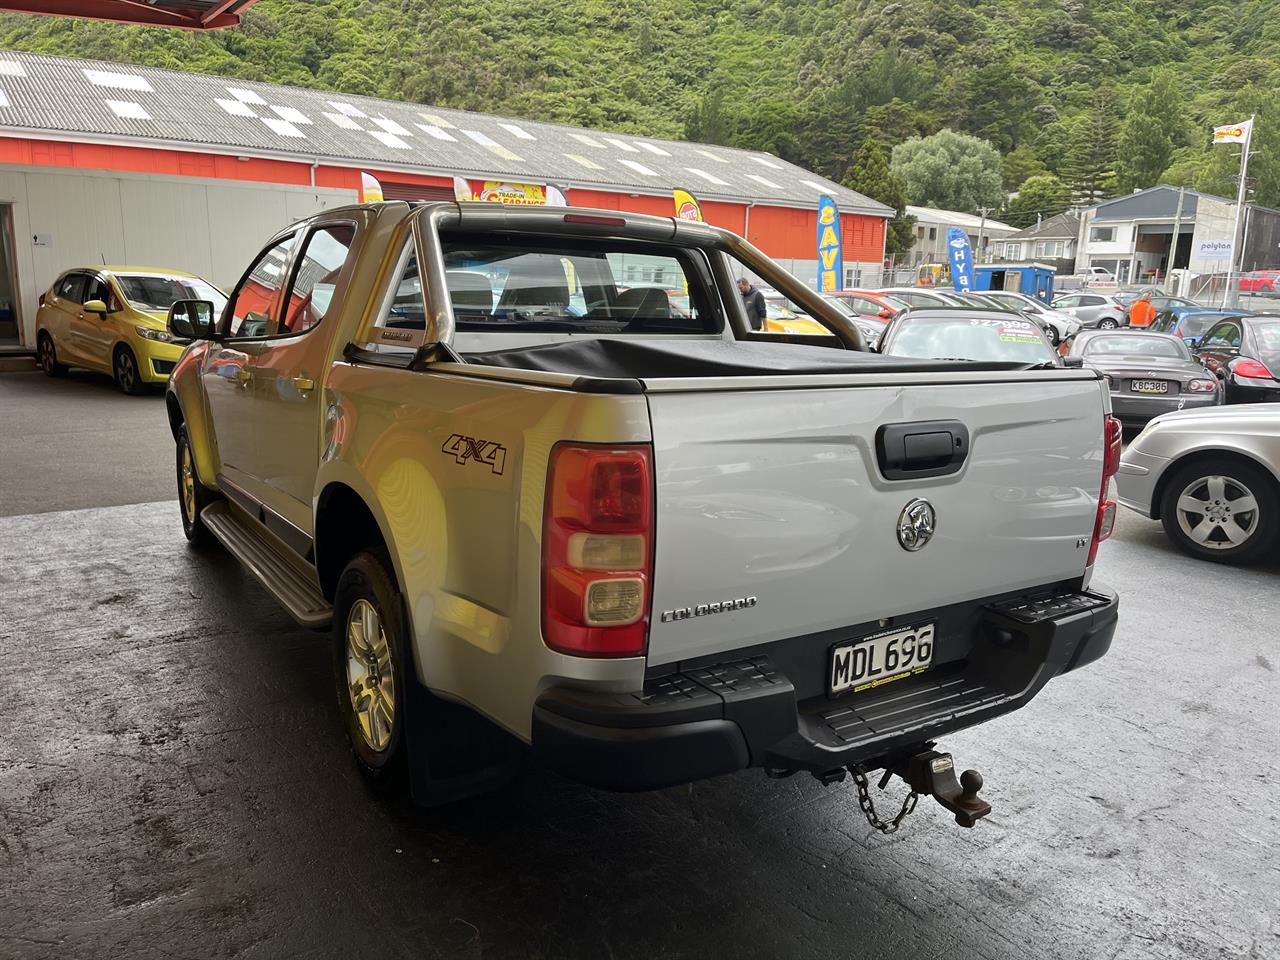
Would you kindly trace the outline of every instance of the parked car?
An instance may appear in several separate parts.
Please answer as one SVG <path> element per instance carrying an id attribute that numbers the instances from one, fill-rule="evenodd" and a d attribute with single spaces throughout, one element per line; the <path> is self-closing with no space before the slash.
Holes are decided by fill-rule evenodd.
<path id="1" fill-rule="evenodd" d="M 1194 352 L 1209 370 L 1224 381 L 1227 403 L 1280 400 L 1280 315 L 1241 315 L 1221 320 L 1205 333 Z"/>
<path id="2" fill-rule="evenodd" d="M 970 308 L 924 308 L 908 311 L 889 324 L 877 348 L 882 354 L 894 356 L 959 360 L 982 362 L 1019 363 L 1055 367 L 1064 365 L 1040 326 L 1028 318 L 994 309 L 983 311 Z"/>
<path id="3" fill-rule="evenodd" d="M 1086 292 L 1065 294 L 1055 298 L 1051 308 L 1070 314 L 1079 322 L 1082 329 L 1114 329 L 1127 325 L 1127 310 L 1116 295 Z"/>
<path id="4" fill-rule="evenodd" d="M 1196 346 L 1205 332 L 1225 316 L 1222 310 L 1209 308 L 1202 310 L 1190 310 L 1177 313 L 1167 313 L 1158 318 L 1147 329 L 1153 332 L 1172 334 L 1181 338 L 1192 348 Z"/>
<path id="5" fill-rule="evenodd" d="M 911 308 L 956 306 L 959 302 L 951 295 L 952 291 L 935 288 L 905 287 L 886 287 L 878 290 L 877 293 L 886 295 L 905 303 Z"/>
<path id="6" fill-rule="evenodd" d="M 1036 321 L 1046 332 L 1055 346 L 1075 335 L 1081 328 L 1080 322 L 1070 314 L 1045 305 L 1040 301 L 1017 292 L 1004 290 L 980 291 L 983 296 L 1009 305 L 1024 315 Z"/>
<path id="7" fill-rule="evenodd" d="M 1159 414 L 1177 410 L 1217 405 L 1223 402 L 1223 391 L 1216 377 L 1194 358 L 1185 343 L 1174 335 L 1109 329 L 1108 331 L 1083 331 L 1075 338 L 1068 355 L 1082 357 L 1085 366 L 1100 371 L 1107 381 L 1111 396 L 1113 414 L 1127 424 L 1145 423 Z"/>
<path id="8" fill-rule="evenodd" d="M 146 393 L 150 385 L 166 383 L 185 345 L 175 342 L 166 329 L 166 316 L 172 302 L 194 298 L 211 301 L 218 307 L 225 303 L 225 295 L 213 285 L 196 276 L 173 270 L 129 267 L 81 267 L 64 272 L 39 299 L 36 339 L 37 355 L 43 371 L 51 377 L 62 376 L 72 366 L 111 374 L 122 391 L 132 395 Z"/>
<path id="9" fill-rule="evenodd" d="M 823 294 L 824 299 L 831 304 L 833 308 L 845 316 L 858 327 L 866 344 L 870 346 L 877 343 L 885 328 L 888 319 L 897 314 L 890 313 L 887 307 L 872 315 L 864 314 L 850 304 L 858 302 L 855 298 Z M 889 317 L 882 317 L 882 313 L 889 313 Z"/>
<path id="10" fill-rule="evenodd" d="M 1251 271 L 1239 279 L 1239 292 L 1267 295 L 1280 292 L 1280 270 L 1267 269 Z"/>
<path id="11" fill-rule="evenodd" d="M 904 300 L 882 292 L 854 289 L 837 291 L 828 294 L 829 298 L 844 304 L 862 316 L 877 319 L 884 323 L 911 306 Z"/>
<path id="12" fill-rule="evenodd" d="M 792 308 L 786 298 L 775 290 L 760 290 L 765 299 L 766 309 L 766 316 L 762 332 L 780 334 L 826 335 L 830 333 L 827 328 L 810 317 L 800 313 Z"/>
<path id="13" fill-rule="evenodd" d="M 1106 494 L 1120 451 L 1120 430 L 1092 371 L 920 360 L 862 352 L 859 334 L 816 293 L 733 234 L 707 224 L 609 211 L 469 203 L 387 203 L 332 209 L 280 231 L 250 265 L 216 322 L 213 303 L 186 300 L 171 307 L 172 335 L 192 340 L 167 388 L 183 530 L 192 541 L 219 540 L 301 624 L 329 628 L 339 705 L 360 771 L 381 783 L 406 770 L 417 799 L 436 803 L 495 786 L 525 754 L 586 783 L 613 789 L 655 789 L 756 766 L 777 775 L 807 770 L 828 783 L 883 767 L 971 824 L 990 807 L 960 786 L 936 739 L 1022 707 L 1053 677 L 1102 657 L 1114 636 L 1118 599 L 1090 579 L 1098 546 L 1110 533 L 1115 507 Z M 751 330 L 731 275 L 756 275 L 832 329 L 825 346 L 783 343 Z M 673 318 L 657 295 L 622 302 L 619 255 L 639 248 L 690 294 L 690 315 Z M 1016 318 L 1019 339 L 1043 347 L 1038 330 Z M 491 278 L 492 290 L 458 282 L 468 271 Z M 311 300 L 320 279 L 333 285 L 321 308 Z M 575 289 L 589 306 L 582 318 L 568 310 Z M 315 322 L 296 330 L 301 310 Z"/>
<path id="14" fill-rule="evenodd" d="M 1167 414 L 1151 421 L 1124 453 L 1116 480 L 1120 504 L 1161 522 L 1172 543 L 1191 556 L 1219 562 L 1243 562 L 1274 554 L 1280 546 L 1280 405 L 1225 407 Z"/>

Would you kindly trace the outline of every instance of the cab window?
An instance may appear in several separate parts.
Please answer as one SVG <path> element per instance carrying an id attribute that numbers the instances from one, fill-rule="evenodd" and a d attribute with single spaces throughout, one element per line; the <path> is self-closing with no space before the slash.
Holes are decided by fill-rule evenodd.
<path id="1" fill-rule="evenodd" d="M 262 253 L 246 273 L 230 299 L 223 318 L 223 334 L 239 338 L 257 338 L 273 335 L 273 324 L 278 323 L 281 295 L 286 283 L 286 271 L 290 253 L 296 238 L 294 234 L 278 241 Z"/>
<path id="2" fill-rule="evenodd" d="M 346 262 L 355 237 L 355 227 L 351 224 L 334 224 L 315 229 L 308 236 L 294 268 L 294 279 L 288 296 L 284 302 L 283 317 L 279 325 L 278 334 L 294 334 L 306 331 L 320 322 L 329 310 L 338 279 Z"/>
<path id="3" fill-rule="evenodd" d="M 110 285 L 100 277 L 88 277 L 83 302 L 89 302 L 95 300 L 101 300 L 107 307 L 108 311 L 118 310 L 118 305 L 113 306 L 113 297 Z"/>

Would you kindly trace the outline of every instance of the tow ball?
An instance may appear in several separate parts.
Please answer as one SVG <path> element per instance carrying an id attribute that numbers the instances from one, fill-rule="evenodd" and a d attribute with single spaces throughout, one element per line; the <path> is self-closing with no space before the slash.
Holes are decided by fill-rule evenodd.
<path id="1" fill-rule="evenodd" d="M 954 815 L 955 822 L 962 827 L 972 828 L 977 820 L 991 813 L 991 805 L 978 796 L 984 780 L 977 770 L 965 770 L 957 780 L 952 755 L 928 749 L 887 766 L 878 786 L 882 791 L 896 774 L 912 789 L 898 814 L 891 821 L 884 821 L 877 814 L 870 793 L 866 771 L 859 765 L 850 766 L 858 791 L 859 804 L 870 825 L 886 835 L 896 832 L 901 823 L 914 809 L 919 795 L 931 796 Z"/>

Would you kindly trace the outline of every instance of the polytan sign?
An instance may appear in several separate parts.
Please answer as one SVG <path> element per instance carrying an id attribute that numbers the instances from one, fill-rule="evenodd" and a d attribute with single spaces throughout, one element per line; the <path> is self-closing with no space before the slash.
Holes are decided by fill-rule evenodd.
<path id="1" fill-rule="evenodd" d="M 1241 123 L 1215 127 L 1213 131 L 1213 140 L 1214 144 L 1227 143 L 1246 143 L 1249 138 L 1253 121 L 1249 120 Z"/>
<path id="2" fill-rule="evenodd" d="M 1194 254 L 1197 258 L 1209 260 L 1231 260 L 1233 253 L 1234 244 L 1232 239 L 1218 240 L 1207 240 L 1203 239 L 1196 242 Z"/>
<path id="3" fill-rule="evenodd" d="M 701 222 L 703 218 L 699 201 L 690 193 L 682 189 L 677 188 L 672 191 L 677 218 Z"/>
<path id="4" fill-rule="evenodd" d="M 454 197 L 459 200 L 475 200 L 513 205 L 567 206 L 566 197 L 560 189 L 552 185 L 503 181 L 469 181 L 464 178 L 454 176 Z"/>
<path id="5" fill-rule="evenodd" d="M 359 195 L 359 203 L 380 202 L 384 200 L 384 194 L 382 186 L 378 180 L 370 174 L 362 172 L 361 177 Z"/>
<path id="6" fill-rule="evenodd" d="M 843 269 L 842 246 L 839 211 L 835 202 L 830 196 L 822 195 L 818 202 L 817 233 L 817 244 L 818 260 L 817 289 L 822 292 L 834 292 L 842 288 Z"/>
<path id="7" fill-rule="evenodd" d="M 968 238 L 964 231 L 956 227 L 949 227 L 947 233 L 947 246 L 951 262 L 953 287 L 958 292 L 970 292 L 973 288 L 973 264 L 971 248 Z"/>

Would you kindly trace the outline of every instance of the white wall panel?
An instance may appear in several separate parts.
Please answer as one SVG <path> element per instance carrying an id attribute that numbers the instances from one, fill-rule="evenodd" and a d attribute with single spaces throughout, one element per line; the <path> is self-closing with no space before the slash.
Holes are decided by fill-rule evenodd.
<path id="1" fill-rule="evenodd" d="M 69 268 L 103 263 L 173 268 L 196 273 L 229 290 L 270 235 L 290 223 L 324 209 L 357 202 L 357 191 L 99 171 L 49 171 L 43 168 L 0 165 L 0 202 L 13 203 L 15 253 L 24 343 L 33 346 L 38 298 L 58 274 Z M 47 246 L 33 243 L 36 233 L 49 240 Z"/>

